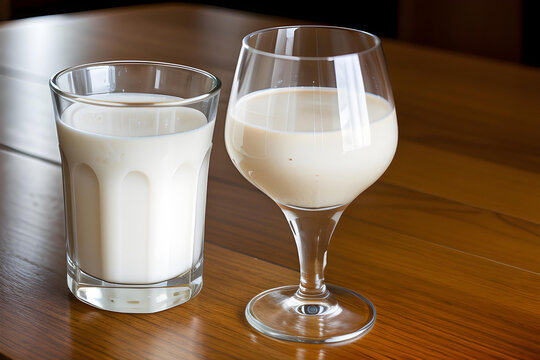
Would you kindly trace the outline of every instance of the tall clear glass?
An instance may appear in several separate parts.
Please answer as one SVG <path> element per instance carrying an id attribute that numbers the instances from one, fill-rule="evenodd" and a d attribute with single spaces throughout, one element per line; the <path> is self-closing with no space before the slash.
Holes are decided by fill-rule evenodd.
<path id="1" fill-rule="evenodd" d="M 61 71 L 50 79 L 63 172 L 67 246 L 67 282 L 72 293 L 79 299 L 98 308 L 117 312 L 148 313 L 164 310 L 187 301 L 199 293 L 202 287 L 204 225 L 208 168 L 220 88 L 220 80 L 205 71 L 181 65 L 141 61 L 112 61 L 77 66 Z"/>
<path id="2" fill-rule="evenodd" d="M 368 33 L 352 29 L 322 26 L 291 26 L 261 30 L 248 35 L 243 40 L 228 106 L 225 134 L 227 151 L 234 165 L 246 179 L 277 203 L 285 215 L 296 241 L 300 265 L 300 284 L 272 289 L 255 296 L 247 306 L 245 313 L 248 321 L 257 330 L 272 337 L 286 340 L 317 343 L 344 341 L 365 334 L 374 324 L 376 311 L 370 301 L 353 291 L 324 283 L 324 277 L 329 241 L 342 213 L 355 198 L 378 179 L 390 164 L 397 146 L 398 132 L 394 104 L 380 39 Z"/>

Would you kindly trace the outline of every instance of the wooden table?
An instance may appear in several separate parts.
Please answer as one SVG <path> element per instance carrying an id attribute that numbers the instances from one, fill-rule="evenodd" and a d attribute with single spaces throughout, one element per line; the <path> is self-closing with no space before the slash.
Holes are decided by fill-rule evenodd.
<path id="1" fill-rule="evenodd" d="M 298 22 L 196 5 L 169 4 L 116 9 L 14 21 L 0 24 L 0 358 L 26 359 L 105 358 L 132 359 L 359 359 L 367 358 L 428 359 L 540 358 L 540 146 L 540 70 L 516 65 L 428 49 L 383 39 L 396 101 L 401 136 L 396 156 L 387 173 L 348 208 L 331 242 L 326 276 L 328 281 L 361 292 L 375 304 L 378 313 L 375 327 L 368 335 L 352 343 L 330 346 L 280 342 L 261 335 L 249 327 L 242 312 L 250 298 L 264 289 L 298 282 L 298 263 L 291 233 L 278 207 L 243 179 L 231 164 L 224 147 L 223 126 L 229 91 L 242 37 L 255 29 Z M 77 64 L 110 59 L 144 59 L 181 63 L 206 69 L 222 79 L 223 88 L 211 162 L 207 210 L 204 291 L 189 303 L 157 314 L 133 315 L 100 311 L 73 298 L 66 285 L 64 224 L 59 159 L 47 78 L 60 69 Z"/>

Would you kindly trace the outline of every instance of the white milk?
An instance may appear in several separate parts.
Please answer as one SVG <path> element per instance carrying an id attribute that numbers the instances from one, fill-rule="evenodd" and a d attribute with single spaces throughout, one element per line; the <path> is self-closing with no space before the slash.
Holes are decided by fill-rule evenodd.
<path id="1" fill-rule="evenodd" d="M 371 94 L 365 95 L 368 119 L 359 119 L 363 115 L 360 109 L 343 108 L 344 102 L 335 89 L 327 88 L 306 88 L 302 87 L 265 90 L 250 94 L 239 99 L 233 107 L 228 109 L 226 132 L 226 146 L 233 163 L 246 178 L 277 202 L 304 208 L 321 208 L 349 203 L 379 178 L 389 165 L 396 150 L 398 134 L 395 110 L 385 99 Z M 355 105 L 356 99 L 347 98 L 345 103 Z"/>
<path id="2" fill-rule="evenodd" d="M 214 121 L 207 123 L 207 119 L 200 111 L 186 107 L 164 108 L 122 108 L 75 104 L 65 111 L 57 126 L 62 158 L 65 188 L 69 253 L 72 261 L 88 274 L 111 283 L 144 284 L 160 282 L 183 274 L 198 262 L 202 255 L 207 177 Z M 100 96 L 101 100 L 132 102 L 164 101 L 172 98 L 156 95 L 111 94 Z"/>

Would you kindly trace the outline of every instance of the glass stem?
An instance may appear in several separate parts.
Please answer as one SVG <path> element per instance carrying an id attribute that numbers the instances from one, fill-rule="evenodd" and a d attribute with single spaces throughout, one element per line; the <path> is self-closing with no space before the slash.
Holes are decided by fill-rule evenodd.
<path id="1" fill-rule="evenodd" d="M 305 209 L 292 207 L 278 204 L 281 208 L 287 219 L 294 236 L 298 251 L 300 267 L 300 284 L 296 296 L 302 299 L 322 299 L 328 297 L 328 291 L 326 288 L 324 280 L 324 271 L 326 264 L 328 247 L 331 237 L 338 222 L 347 205 L 321 209 Z"/>

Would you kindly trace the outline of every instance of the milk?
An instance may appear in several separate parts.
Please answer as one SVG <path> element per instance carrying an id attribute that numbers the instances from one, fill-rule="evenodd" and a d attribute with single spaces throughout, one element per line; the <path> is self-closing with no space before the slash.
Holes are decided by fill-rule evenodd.
<path id="1" fill-rule="evenodd" d="M 57 122 L 57 127 L 61 152 L 66 199 L 68 252 L 71 261 L 87 274 L 111 283 L 146 284 L 164 281 L 186 273 L 202 259 L 204 223 L 207 176 L 214 121 L 208 122 L 203 112 L 187 107 L 130 107 L 126 108 L 99 106 L 78 103 L 69 107 Z M 166 101 L 172 98 L 158 95 L 124 94 L 93 96 L 101 100 L 142 103 Z"/>
<path id="2" fill-rule="evenodd" d="M 358 95 L 365 96 L 366 111 L 351 111 L 350 107 L 344 109 L 343 97 L 336 89 L 299 87 L 271 89 L 255 92 L 241 98 L 228 109 L 225 139 L 227 150 L 234 164 L 247 179 L 273 199 L 282 204 L 306 208 L 322 208 L 349 203 L 379 178 L 389 165 L 396 150 L 398 134 L 395 110 L 385 99 L 372 94 Z M 356 100 L 347 92 L 346 104 L 352 104 Z"/>

